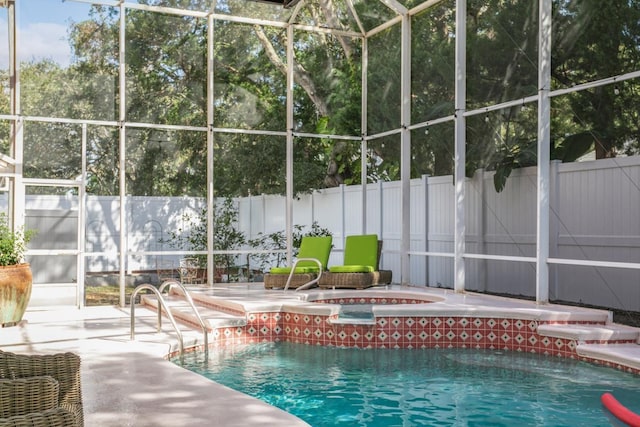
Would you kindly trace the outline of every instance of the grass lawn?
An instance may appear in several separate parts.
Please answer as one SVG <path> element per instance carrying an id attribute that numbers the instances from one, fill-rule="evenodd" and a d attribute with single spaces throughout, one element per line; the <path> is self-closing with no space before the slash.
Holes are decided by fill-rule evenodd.
<path id="1" fill-rule="evenodd" d="M 85 290 L 85 306 L 119 305 L 120 291 L 118 286 L 88 286 Z M 132 287 L 125 287 L 125 299 L 127 306 L 130 301 L 130 297 L 134 290 Z M 138 294 L 147 293 L 150 291 L 143 290 Z"/>

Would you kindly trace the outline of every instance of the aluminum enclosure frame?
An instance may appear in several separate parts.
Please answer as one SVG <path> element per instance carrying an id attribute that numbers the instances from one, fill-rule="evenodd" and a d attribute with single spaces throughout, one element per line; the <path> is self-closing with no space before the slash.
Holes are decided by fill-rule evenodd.
<path id="1" fill-rule="evenodd" d="M 207 133 L 207 149 L 208 263 L 213 266 L 214 246 L 213 214 L 214 198 L 213 178 L 215 174 L 213 153 L 216 134 L 227 132 L 244 132 L 238 129 L 217 129 L 213 126 L 215 113 L 213 103 L 214 79 L 213 56 L 215 20 L 221 20 L 258 25 L 267 25 L 286 29 L 288 39 L 293 40 L 294 30 L 311 31 L 355 37 L 362 39 L 362 67 L 361 122 L 363 134 L 358 136 L 301 134 L 294 131 L 293 102 L 294 75 L 293 70 L 294 55 L 292 43 L 287 43 L 286 131 L 265 133 L 286 137 L 286 214 L 287 258 L 291 263 L 292 255 L 293 206 L 293 141 L 298 136 L 332 137 L 360 142 L 362 153 L 367 152 L 368 142 L 387 134 L 400 134 L 401 148 L 402 224 L 400 257 L 401 261 L 401 284 L 409 284 L 409 269 L 410 257 L 448 256 L 454 259 L 454 288 L 456 292 L 465 292 L 465 259 L 484 259 L 531 263 L 536 265 L 536 301 L 542 305 L 549 302 L 549 264 L 585 265 L 583 261 L 551 258 L 549 254 L 550 106 L 551 98 L 571 92 L 640 77 L 640 70 L 561 90 L 551 91 L 551 0 L 539 0 L 538 65 L 538 95 L 472 111 L 466 111 L 466 0 L 456 0 L 456 16 L 455 115 L 411 125 L 411 17 L 440 2 L 429 0 L 409 10 L 396 0 L 378 0 L 397 15 L 392 20 L 369 31 L 365 30 L 351 0 L 345 0 L 357 23 L 358 31 L 334 30 L 322 27 L 310 27 L 295 23 L 295 17 L 307 0 L 296 2 L 289 22 L 275 22 L 260 19 L 146 5 L 133 2 L 109 0 L 66 0 L 72 2 L 111 6 L 120 8 L 120 107 L 117 124 L 120 132 L 120 242 L 127 242 L 126 216 L 125 143 L 127 128 L 143 126 L 126 121 L 125 61 L 125 11 L 130 9 L 203 18 L 208 21 L 207 50 L 207 128 L 155 125 L 158 129 L 195 130 Z M 507 107 L 535 103 L 538 107 L 538 156 L 536 222 L 536 257 L 515 257 L 466 253 L 465 208 L 466 118 Z M 410 250 L 410 190 L 411 130 L 452 121 L 455 129 L 455 206 L 454 252 L 450 254 Z M 398 129 L 375 135 L 367 134 L 367 81 L 369 46 L 368 39 L 394 25 L 401 26 L 401 122 Z M 0 118 L 11 120 L 12 151 L 7 163 L 13 163 L 13 169 L 0 168 L 0 176 L 10 180 L 10 212 L 16 227 L 23 223 L 25 214 L 25 194 L 22 173 L 23 138 L 22 124 L 25 119 L 20 110 L 20 78 L 16 61 L 17 37 L 15 17 L 15 0 L 7 0 L 0 7 L 8 7 L 10 37 L 11 114 Z M 128 248 L 120 247 L 120 304 L 124 306 L 125 270 Z M 640 263 L 603 262 L 595 262 L 604 267 L 640 269 Z M 361 230 L 364 234 L 368 228 L 366 210 L 367 202 L 366 191 L 362 191 L 362 213 Z M 363 154 L 361 180 L 364 188 L 367 180 L 366 160 Z M 80 247 L 78 264 L 83 265 L 86 254 L 83 241 Z M 213 283 L 214 269 L 208 269 L 208 283 Z M 84 277 L 79 275 L 78 286 L 84 289 Z M 86 126 L 87 121 L 59 120 L 71 123 L 81 123 Z M 84 179 L 79 187 L 84 195 Z"/>

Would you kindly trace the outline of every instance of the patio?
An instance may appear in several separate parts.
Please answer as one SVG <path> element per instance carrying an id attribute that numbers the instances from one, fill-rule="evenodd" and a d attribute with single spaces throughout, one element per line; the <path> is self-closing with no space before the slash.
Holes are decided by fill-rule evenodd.
<path id="1" fill-rule="evenodd" d="M 267 425 L 306 425 L 282 411 L 222 386 L 167 361 L 166 357 L 179 349 L 176 333 L 166 321 L 160 334 L 155 331 L 156 312 L 140 308 L 136 310 L 136 340 L 130 341 L 130 311 L 119 307 L 90 307 L 80 310 L 69 308 L 29 309 L 21 326 L 5 328 L 0 336 L 0 346 L 4 351 L 44 354 L 66 351 L 77 352 L 82 358 L 82 383 L 86 425 L 98 427 L 118 425 L 141 426 L 186 426 L 213 423 L 226 426 Z M 244 318 L 245 332 L 249 330 L 253 320 L 259 321 L 260 313 L 281 313 L 281 338 L 304 344 L 309 336 L 286 331 L 295 329 L 294 320 L 287 320 L 288 315 L 310 316 L 327 315 L 336 304 L 307 301 L 299 299 L 322 300 L 363 296 L 390 299 L 411 294 L 435 301 L 427 304 L 389 304 L 376 307 L 376 317 L 388 319 L 408 317 L 442 318 L 443 329 L 442 340 L 458 347 L 463 334 L 458 326 L 446 329 L 450 319 L 469 319 L 469 328 L 480 319 L 497 319 L 496 328 L 501 328 L 499 319 L 520 319 L 526 324 L 535 320 L 539 336 L 551 336 L 551 356 L 576 357 L 571 355 L 576 347 L 579 357 L 631 372 L 640 373 L 640 346 L 637 345 L 640 329 L 610 324 L 608 312 L 557 305 L 539 305 L 533 302 L 474 294 L 460 294 L 445 290 L 394 286 L 364 291 L 323 291 L 315 290 L 300 292 L 265 291 L 261 284 L 246 284 L 191 289 L 211 327 L 210 344 L 225 342 L 224 328 L 239 330 L 238 316 Z M 186 348 L 202 345 L 202 333 L 181 324 Z M 276 339 L 273 331 L 252 336 L 249 331 L 236 343 Z M 475 344 L 486 343 L 486 339 L 474 341 L 469 332 L 469 340 Z M 567 344 L 565 348 L 558 347 L 558 339 Z M 224 311 L 211 309 L 215 306 L 228 308 Z M 508 331 L 517 331 L 515 321 Z M 457 336 L 445 339 L 453 330 Z M 346 339 L 345 345 L 359 344 Z M 239 315 L 228 315 L 231 308 Z M 498 339 L 500 348 L 507 343 Z"/>
<path id="2" fill-rule="evenodd" d="M 468 1 L 299 1 L 287 6 L 242 0 L 202 1 L 3 1 L 0 5 L 7 32 L 0 35 L 7 55 L 0 57 L 0 148 L 0 206 L 14 223 L 45 230 L 32 241 L 27 257 L 36 274 L 32 305 L 84 304 L 85 281 L 90 273 L 118 272 L 123 288 L 127 272 L 155 269 L 158 258 L 200 257 L 211 284 L 222 258 L 236 265 L 248 255 L 282 257 L 292 262 L 295 226 L 317 223 L 343 242 L 347 235 L 377 232 L 384 242 L 383 261 L 399 283 L 526 295 L 540 302 L 569 301 L 639 312 L 638 275 L 638 158 L 637 121 L 626 113 L 635 109 L 640 53 L 637 47 L 638 5 L 626 3 L 614 22 L 590 2 L 515 1 L 507 8 L 499 1 L 480 6 Z M 65 37 L 48 37 L 67 48 L 68 54 L 49 58 L 49 52 L 32 52 L 33 28 L 53 28 Z M 282 237 L 274 247 L 253 247 L 247 242 L 282 232 Z M 240 218 L 218 213 L 217 207 L 247 205 Z M 595 37 L 605 27 L 613 37 Z M 193 223 L 183 218 L 190 213 L 201 218 Z M 154 25 L 163 31 L 144 31 Z"/>
<path id="3" fill-rule="evenodd" d="M 23 325 L 2 329 L 0 336 L 0 347 L 4 351 L 27 354 L 48 354 L 70 351 L 79 354 L 82 360 L 81 371 L 85 425 L 95 427 L 120 426 L 187 426 L 215 424 L 227 426 L 272 425 L 303 426 L 307 425 L 286 413 L 247 396 L 217 384 L 167 361 L 166 357 L 177 347 L 177 340 L 174 332 L 155 333 L 155 312 L 137 317 L 137 339 L 130 342 L 130 318 L 128 310 L 115 307 L 90 307 L 79 310 L 72 308 L 39 309 L 27 311 Z M 185 331 L 185 339 L 189 342 L 201 339 L 201 335 Z M 229 406 L 238 409 L 229 412 Z"/>
<path id="4" fill-rule="evenodd" d="M 169 324 L 156 334 L 154 310 L 138 309 L 135 341 L 130 340 L 130 320 L 125 295 L 128 277 L 137 272 L 161 272 L 161 260 L 197 257 L 203 273 L 193 291 L 207 321 L 210 344 L 235 344 L 283 340 L 309 345 L 379 348 L 449 347 L 502 349 L 581 359 L 639 375 L 640 369 L 639 329 L 613 324 L 608 308 L 640 314 L 640 145 L 637 112 L 640 12 L 637 2 L 617 2 L 616 13 L 603 14 L 597 1 L 350 0 L 273 2 L 236 0 L 0 0 L 0 57 L 0 213 L 6 213 L 14 230 L 24 225 L 41 231 L 31 242 L 25 257 L 35 274 L 30 306 L 21 325 L 1 329 L 0 349 L 20 353 L 77 352 L 81 357 L 87 426 L 306 425 L 286 413 L 182 369 L 166 360 L 181 347 Z M 352 323 L 339 317 L 340 295 L 357 298 L 351 291 L 267 292 L 261 283 L 215 284 L 220 264 L 250 266 L 249 255 L 259 258 L 266 268 L 295 259 L 294 234 L 314 224 L 333 233 L 337 259 L 348 235 L 376 233 L 383 242 L 382 267 L 393 270 L 395 285 L 366 291 L 375 301 L 370 320 Z M 120 294 L 119 306 L 85 307 L 87 281 L 117 277 Z M 184 329 L 184 348 L 202 347 L 203 338 L 177 296 L 169 300 Z M 413 304 L 376 302 L 413 292 L 433 301 Z M 549 304 L 555 300 L 600 306 L 603 310 Z M 490 292 L 534 299 L 504 299 Z"/>

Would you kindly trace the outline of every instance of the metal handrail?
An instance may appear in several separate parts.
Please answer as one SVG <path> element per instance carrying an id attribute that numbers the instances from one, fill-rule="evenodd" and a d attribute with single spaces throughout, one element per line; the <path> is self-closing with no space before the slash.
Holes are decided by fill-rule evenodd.
<path id="1" fill-rule="evenodd" d="M 159 289 L 160 295 L 166 288 L 170 288 L 173 286 L 178 286 L 181 290 L 185 298 L 191 307 L 199 323 L 203 333 L 204 339 L 204 347 L 206 352 L 208 349 L 208 330 L 206 324 L 200 314 L 191 296 L 185 287 L 182 283 L 176 280 L 167 280 L 160 285 Z M 161 321 L 159 318 L 159 322 Z"/>
<path id="2" fill-rule="evenodd" d="M 131 296 L 130 304 L 131 310 L 131 340 L 135 340 L 135 298 L 139 292 L 144 289 L 150 290 L 158 297 L 158 320 L 157 331 L 161 332 L 161 307 L 165 310 L 179 338 L 180 350 L 180 355 L 184 354 L 184 342 L 182 333 L 179 328 L 161 293 L 153 285 L 147 284 L 141 284 L 135 288 Z"/>
<path id="3" fill-rule="evenodd" d="M 302 261 L 312 261 L 318 264 L 319 272 L 316 278 L 296 288 L 296 291 L 301 290 L 307 289 L 319 281 L 323 271 L 322 264 L 318 259 L 312 258 L 297 258 L 292 267 L 284 289 L 285 292 L 289 287 L 293 277 L 295 273 L 295 269 L 298 263 Z"/>

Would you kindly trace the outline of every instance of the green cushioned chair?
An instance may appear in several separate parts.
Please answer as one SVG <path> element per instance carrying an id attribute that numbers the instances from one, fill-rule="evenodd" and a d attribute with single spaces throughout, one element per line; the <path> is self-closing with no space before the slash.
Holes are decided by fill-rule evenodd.
<path id="1" fill-rule="evenodd" d="M 273 267 L 264 277 L 265 288 L 269 289 L 276 288 L 281 288 L 306 289 L 316 284 L 323 271 L 326 271 L 332 244 L 332 236 L 303 236 L 297 258 L 293 266 L 289 267 Z"/>
<path id="2" fill-rule="evenodd" d="M 378 237 L 374 234 L 369 235 L 359 235 L 347 236 L 345 243 L 344 258 L 344 265 L 334 266 L 330 267 L 329 271 L 333 273 L 370 273 L 376 270 L 378 262 Z"/>
<path id="3" fill-rule="evenodd" d="M 390 283 L 391 279 L 391 275 L 387 271 L 383 276 L 378 270 L 382 242 L 378 240 L 377 234 L 370 234 L 368 235 L 359 235 L 347 236 L 345 241 L 344 258 L 344 264 L 330 267 L 328 272 L 321 277 L 318 285 L 322 288 L 349 288 L 361 289 L 382 283 Z M 381 282 L 381 276 L 385 282 Z"/>

